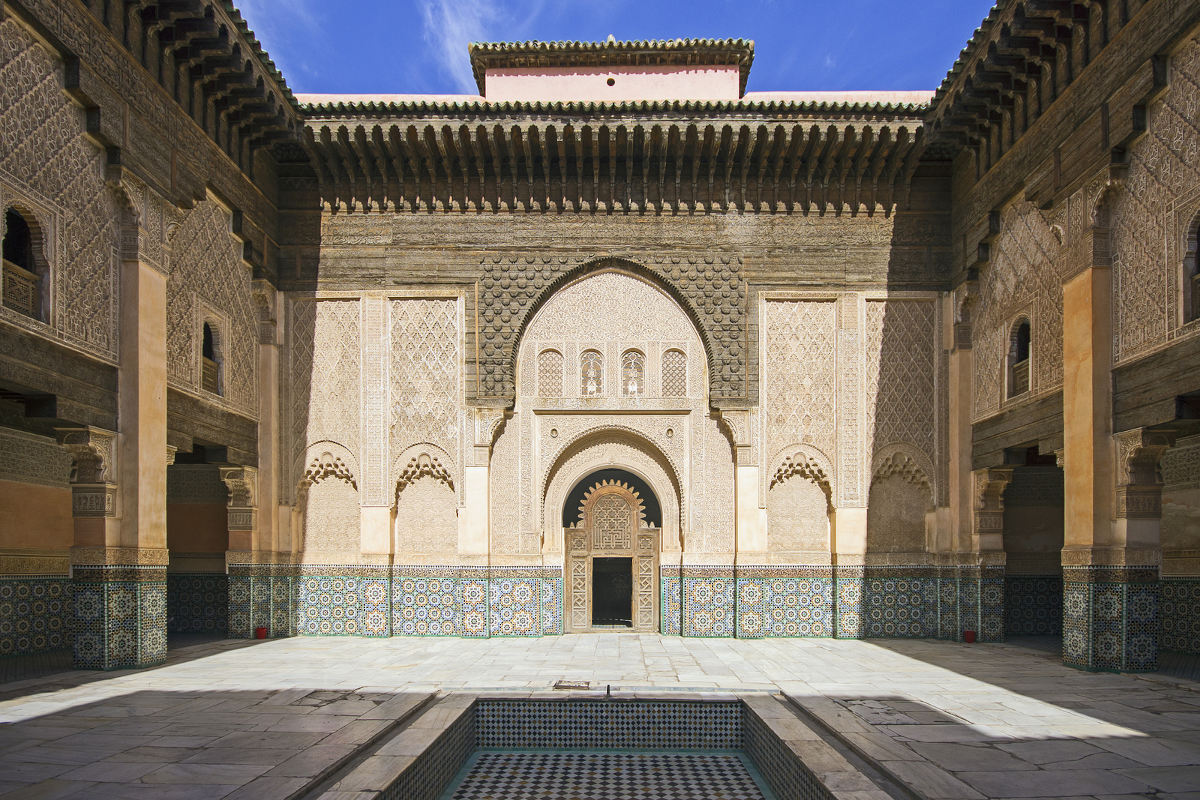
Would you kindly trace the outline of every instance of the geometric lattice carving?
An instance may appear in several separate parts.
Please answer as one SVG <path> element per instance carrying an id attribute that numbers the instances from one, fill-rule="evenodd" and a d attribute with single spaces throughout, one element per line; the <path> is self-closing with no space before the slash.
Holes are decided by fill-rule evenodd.
<path id="1" fill-rule="evenodd" d="M 834 422 L 836 363 L 837 305 L 830 301 L 772 301 L 765 303 L 763 328 L 766 343 L 763 370 L 763 400 L 765 411 L 768 449 L 775 450 L 790 443 L 803 442 L 829 454 L 836 451 Z"/>
<path id="2" fill-rule="evenodd" d="M 359 453 L 360 425 L 360 303 L 356 300 L 292 301 L 289 327 L 291 368 L 288 400 L 290 411 L 291 462 L 298 471 L 306 450 L 311 443 L 326 441 L 339 442 L 352 453 Z M 294 486 L 294 476 L 283 483 L 284 487 Z"/>
<path id="3" fill-rule="evenodd" d="M 555 350 L 545 350 L 538 355 L 538 378 L 537 391 L 539 397 L 554 398 L 562 397 L 563 392 L 563 355 Z"/>
<path id="4" fill-rule="evenodd" d="M 53 214 L 53 253 L 46 254 L 54 265 L 52 319 L 48 320 L 55 335 L 108 360 L 115 358 L 117 346 L 117 270 L 118 218 L 116 198 L 104 182 L 105 151 L 85 139 L 84 111 L 64 96 L 61 64 L 9 15 L 0 25 L 0 129 L 4 134 L 0 155 L 0 176 L 13 175 L 23 184 L 21 194 L 27 194 Z M 16 312 L 0 307 L 0 316 L 21 326 L 38 324 Z"/>
<path id="5" fill-rule="evenodd" d="M 935 370 L 936 364 L 935 303 L 915 300 L 867 301 L 866 431 L 875 446 L 868 452 L 875 453 L 888 444 L 906 443 L 933 455 L 935 443 Z"/>
<path id="6" fill-rule="evenodd" d="M 391 349 L 390 382 L 391 421 L 390 432 L 391 452 L 398 454 L 416 442 L 431 442 L 452 455 L 459 452 L 459 422 L 460 392 L 459 344 L 460 340 L 458 301 L 453 299 L 404 299 L 391 301 Z"/>
<path id="7" fill-rule="evenodd" d="M 639 528 L 646 526 L 644 502 L 635 488 L 627 483 L 614 479 L 609 479 L 598 482 L 588 489 L 581 500 L 578 510 L 577 525 L 581 525 L 585 522 L 586 513 L 590 503 L 599 502 L 606 496 L 611 495 L 618 497 L 624 496 L 628 501 L 632 513 L 631 521 L 636 521 Z"/>
<path id="8" fill-rule="evenodd" d="M 1180 218 L 1172 219 L 1166 208 L 1169 200 L 1189 196 L 1200 184 L 1200 132 L 1197 128 L 1196 100 L 1200 85 L 1200 37 L 1193 36 L 1171 56 L 1168 89 L 1150 108 L 1148 124 L 1149 133 L 1130 146 L 1125 190 L 1114 194 L 1111 212 L 1114 291 L 1114 358 L 1121 362 L 1159 345 L 1181 325 L 1181 274 L 1188 227 L 1194 217 L 1194 205 Z M 1164 255 L 1164 241 L 1170 244 Z"/>
<path id="9" fill-rule="evenodd" d="M 662 397 L 684 397 L 687 392 L 686 356 L 681 350 L 671 349 L 664 353 L 662 361 Z"/>
<path id="10" fill-rule="evenodd" d="M 1010 325 L 1020 314 L 1031 320 L 1031 339 L 1034 349 L 1030 355 L 1034 371 L 1028 375 L 1029 390 L 1022 400 L 1056 389 L 1062 382 L 1062 279 L 1065 266 L 1059 237 L 1066 218 L 1062 210 L 1063 218 L 1049 217 L 1030 202 L 1018 199 L 1001 211 L 1000 230 L 990 245 L 991 260 L 980 275 L 977 319 L 972 322 L 975 400 L 974 416 L 977 420 L 998 412 L 1006 397 L 1006 358 L 1008 354 Z"/>
<path id="11" fill-rule="evenodd" d="M 592 546 L 594 550 L 630 549 L 632 543 L 632 514 L 628 502 L 620 495 L 608 494 L 596 501 L 592 508 Z"/>
<path id="12" fill-rule="evenodd" d="M 451 475 L 437 456 L 422 452 L 418 455 L 412 457 L 399 474 L 396 489 L 397 498 L 405 487 L 415 482 L 422 477 L 430 477 L 446 484 L 450 489 L 454 490 L 454 483 Z"/>
<path id="13" fill-rule="evenodd" d="M 229 212 L 211 199 L 198 204 L 187 215 L 172 236 L 167 289 L 167 329 L 168 369 L 171 384 L 195 393 L 200 390 L 201 331 L 205 322 L 219 337 L 215 344 L 219 348 L 223 396 L 243 414 L 257 418 L 257 318 L 252 299 L 251 270 L 242 263 L 239 247 L 233 237 Z"/>

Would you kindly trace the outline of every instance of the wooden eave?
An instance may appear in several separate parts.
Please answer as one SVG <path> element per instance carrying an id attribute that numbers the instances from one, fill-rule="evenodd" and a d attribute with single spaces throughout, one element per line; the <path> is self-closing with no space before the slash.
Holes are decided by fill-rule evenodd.
<path id="1" fill-rule="evenodd" d="M 546 68 L 572 66 L 594 67 L 601 66 L 718 65 L 738 66 L 740 78 L 740 92 L 744 95 L 754 55 L 754 41 L 737 38 L 721 39 L 684 39 L 594 42 L 566 41 L 540 41 L 473 43 L 468 45 L 473 73 L 481 95 L 485 93 L 485 76 L 488 68 Z"/>
<path id="2" fill-rule="evenodd" d="M 925 145 L 920 113 L 781 114 L 729 113 L 723 115 L 635 114 L 629 109 L 594 114 L 544 113 L 539 114 L 467 113 L 460 107 L 433 114 L 310 117 L 304 143 L 317 176 L 322 204 L 329 211 L 388 210 L 398 212 L 669 213 L 788 212 L 885 213 L 902 201 Z"/>

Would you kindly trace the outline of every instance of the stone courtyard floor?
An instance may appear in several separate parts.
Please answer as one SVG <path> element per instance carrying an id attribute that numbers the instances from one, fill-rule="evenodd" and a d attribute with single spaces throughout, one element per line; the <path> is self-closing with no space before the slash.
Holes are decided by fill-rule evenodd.
<path id="1" fill-rule="evenodd" d="M 1154 676 L 1090 674 L 1063 667 L 1055 655 L 1016 645 L 904 641 L 686 639 L 634 634 L 595 634 L 530 639 L 302 638 L 258 642 L 220 641 L 177 648 L 162 668 L 111 673 L 64 672 L 0 686 L 0 796 L 7 798 L 288 798 L 378 735 L 397 717 L 412 711 L 431 691 L 552 693 L 555 681 L 588 681 L 593 690 L 633 693 L 779 692 L 838 748 L 870 759 L 880 774 L 918 796 L 959 799 L 990 797 L 1121 798 L 1200 798 L 1200 683 Z"/>

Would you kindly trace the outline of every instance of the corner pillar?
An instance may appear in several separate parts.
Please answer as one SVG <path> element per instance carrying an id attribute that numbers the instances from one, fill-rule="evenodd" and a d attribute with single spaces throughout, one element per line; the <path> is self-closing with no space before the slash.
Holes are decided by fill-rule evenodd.
<path id="1" fill-rule="evenodd" d="M 980 642 L 996 642 L 1004 640 L 1004 583 L 1005 557 L 1003 537 L 1004 492 L 1012 478 L 1013 470 L 1009 468 L 985 468 L 971 472 L 974 490 L 970 550 L 959 566 L 957 613 L 959 623 L 954 639 L 960 638 L 965 631 L 974 630 Z"/>

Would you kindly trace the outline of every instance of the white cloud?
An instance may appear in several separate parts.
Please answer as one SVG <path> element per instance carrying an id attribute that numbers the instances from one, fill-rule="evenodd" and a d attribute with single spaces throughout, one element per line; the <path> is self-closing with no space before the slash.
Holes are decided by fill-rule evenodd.
<path id="1" fill-rule="evenodd" d="M 468 43 L 501 40 L 515 40 L 524 38 L 543 9 L 544 1 L 526 2 L 524 14 L 519 15 L 503 4 L 488 0 L 419 0 L 422 15 L 423 37 L 440 69 L 453 79 L 459 91 L 472 94 L 478 91 L 471 69 L 467 48 Z"/>

